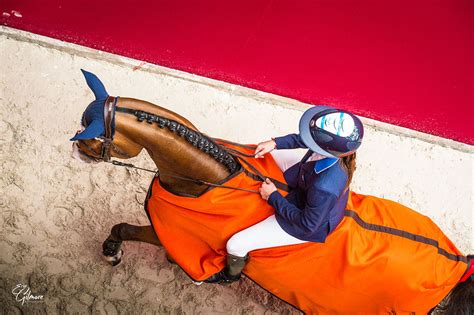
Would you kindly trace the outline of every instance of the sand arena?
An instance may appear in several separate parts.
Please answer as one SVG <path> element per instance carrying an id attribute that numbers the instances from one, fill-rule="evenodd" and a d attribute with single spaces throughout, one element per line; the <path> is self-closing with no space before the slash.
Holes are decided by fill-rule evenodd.
<path id="1" fill-rule="evenodd" d="M 255 143 L 273 136 L 296 131 L 299 116 L 308 105 L 273 95 L 173 70 L 146 64 L 136 69 L 141 62 L 7 28 L 0 27 L 0 110 L 1 215 L 0 220 L 0 305 L 5 314 L 35 313 L 152 314 L 291 314 L 300 312 L 266 292 L 248 279 L 228 286 L 205 285 L 195 286 L 179 268 L 168 263 L 162 249 L 139 243 L 124 243 L 125 256 L 121 265 L 112 268 L 101 258 L 101 245 L 113 225 L 122 222 L 145 225 L 149 222 L 142 209 L 151 174 L 102 164 L 86 165 L 72 159 L 70 138 L 78 128 L 82 111 L 93 98 L 79 70 L 83 68 L 94 72 L 101 78 L 110 94 L 143 99 L 170 109 L 186 117 L 207 134 L 245 143 Z M 358 167 L 352 187 L 354 191 L 386 198 L 400 202 L 432 218 L 464 253 L 474 253 L 472 205 L 473 201 L 472 146 L 364 119 L 367 131 L 364 144 L 359 154 Z M 39 301 L 16 302 L 12 291 L 17 284 L 27 284 L 34 296 L 43 295 Z M 130 161 L 142 167 L 153 167 L 150 159 L 144 154 Z"/>

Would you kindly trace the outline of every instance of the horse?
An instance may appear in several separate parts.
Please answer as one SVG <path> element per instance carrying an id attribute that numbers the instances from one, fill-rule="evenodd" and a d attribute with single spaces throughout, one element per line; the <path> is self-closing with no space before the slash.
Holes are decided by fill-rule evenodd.
<path id="1" fill-rule="evenodd" d="M 84 111 L 81 121 L 82 128 L 73 138 L 73 156 L 84 162 L 103 162 L 132 166 L 112 159 L 127 159 L 137 156 L 144 148 L 157 167 L 145 203 L 145 209 L 151 224 L 146 226 L 137 226 L 125 223 L 114 225 L 103 245 L 103 255 L 113 265 L 120 263 L 123 253 L 120 245 L 125 241 L 141 241 L 165 248 L 169 261 L 178 264 L 194 282 L 202 282 L 225 266 L 225 243 L 233 234 L 264 219 L 273 213 L 273 209 L 258 195 L 258 187 L 265 178 L 271 178 L 283 194 L 287 189 L 283 176 L 269 153 L 262 159 L 252 159 L 255 146 L 238 144 L 209 137 L 199 131 L 190 121 L 171 111 L 148 102 L 130 98 L 109 96 L 103 84 L 95 74 L 82 70 L 87 83 L 96 97 Z M 443 301 L 445 313 L 453 314 L 472 313 L 474 308 L 473 255 L 464 256 L 430 219 L 398 203 L 371 196 L 365 196 L 351 192 L 343 221 L 328 237 L 325 243 L 309 243 L 252 251 L 243 273 L 268 291 L 306 313 L 429 313 Z"/>

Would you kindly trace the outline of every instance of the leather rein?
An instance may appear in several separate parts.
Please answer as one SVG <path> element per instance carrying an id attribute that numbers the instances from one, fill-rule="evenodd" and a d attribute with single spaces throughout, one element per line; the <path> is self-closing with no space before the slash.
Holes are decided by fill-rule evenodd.
<path id="1" fill-rule="evenodd" d="M 129 163 L 125 163 L 111 159 L 111 148 L 113 140 L 113 134 L 112 127 L 115 116 L 115 111 L 118 99 L 118 97 L 108 96 L 104 104 L 104 117 L 105 135 L 101 138 L 102 142 L 100 159 L 96 159 L 118 166 L 121 166 L 145 171 L 154 173 L 158 179 L 161 175 L 186 181 L 192 182 L 199 185 L 205 185 L 211 187 L 216 187 L 235 190 L 244 191 L 251 193 L 261 194 L 258 190 L 253 190 L 219 184 L 211 183 L 203 180 L 190 178 L 161 172 L 159 169 L 154 170 L 138 167 Z M 254 173 L 250 172 L 244 168 L 244 172 L 253 179 L 259 181 L 265 181 L 266 177 L 262 174 L 249 163 L 239 157 L 239 155 L 249 157 L 253 157 L 253 155 L 246 154 L 237 150 L 226 148 L 229 152 L 234 154 L 238 159 L 246 164 Z M 288 185 L 272 179 L 277 188 L 288 191 Z M 128 114 L 131 110 L 127 108 L 123 108 Z M 227 142 L 223 140 L 218 140 L 222 142 Z M 235 144 L 232 142 L 228 142 L 228 143 Z"/>

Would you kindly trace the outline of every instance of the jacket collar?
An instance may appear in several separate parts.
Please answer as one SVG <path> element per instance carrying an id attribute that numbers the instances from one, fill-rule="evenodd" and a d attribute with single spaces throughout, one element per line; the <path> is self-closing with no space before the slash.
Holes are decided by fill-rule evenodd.
<path id="1" fill-rule="evenodd" d="M 339 158 L 334 158 L 328 157 L 323 159 L 315 161 L 314 168 L 314 169 L 317 175 L 318 174 L 326 170 L 336 164 L 339 160 Z M 302 163 L 310 162 L 311 160 L 311 155 L 314 153 L 310 150 L 308 150 L 308 151 L 302 159 L 301 162 Z"/>
<path id="2" fill-rule="evenodd" d="M 318 174 L 328 169 L 337 163 L 339 159 L 337 158 L 332 158 L 328 157 L 317 161 L 316 162 L 314 166 L 314 171 L 315 169 L 316 174 Z"/>

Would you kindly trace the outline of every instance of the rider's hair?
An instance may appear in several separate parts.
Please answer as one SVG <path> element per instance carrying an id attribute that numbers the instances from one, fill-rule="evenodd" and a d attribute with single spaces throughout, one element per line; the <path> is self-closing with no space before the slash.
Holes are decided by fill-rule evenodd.
<path id="1" fill-rule="evenodd" d="M 472 275 L 465 281 L 457 284 L 446 298 L 435 310 L 441 312 L 441 314 L 450 315 L 467 315 L 474 314 L 474 283 Z M 474 255 L 469 255 L 468 258 L 470 259 L 474 259 Z"/>
<path id="2" fill-rule="evenodd" d="M 350 184 L 353 176 L 353 174 L 356 169 L 356 152 L 353 153 L 347 156 L 342 157 L 341 159 L 341 163 L 342 165 L 345 169 L 347 171 L 348 179 L 346 186 L 346 188 L 349 187 Z"/>

